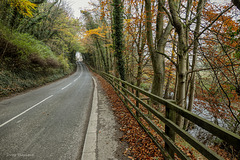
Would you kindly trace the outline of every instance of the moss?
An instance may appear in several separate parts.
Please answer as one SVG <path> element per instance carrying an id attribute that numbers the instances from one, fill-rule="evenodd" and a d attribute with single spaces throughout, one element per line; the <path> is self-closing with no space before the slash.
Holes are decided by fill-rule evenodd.
<path id="1" fill-rule="evenodd" d="M 149 91 L 151 86 L 151 84 L 147 83 L 141 83 L 140 88 L 145 89 L 143 90 Z"/>

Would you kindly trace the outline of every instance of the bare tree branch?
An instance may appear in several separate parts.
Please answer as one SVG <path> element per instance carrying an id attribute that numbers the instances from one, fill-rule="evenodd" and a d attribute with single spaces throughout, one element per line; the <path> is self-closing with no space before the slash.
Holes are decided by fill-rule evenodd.
<path id="1" fill-rule="evenodd" d="M 225 65 L 217 67 L 211 68 L 212 67 L 199 69 L 188 71 L 188 73 L 187 74 L 195 72 L 204 71 L 208 70 L 217 69 L 225 68 L 235 66 L 240 66 L 240 63 L 237 64 Z"/>
<path id="2" fill-rule="evenodd" d="M 203 56 L 206 60 L 212 69 L 214 74 L 219 86 L 220 86 L 220 90 L 221 89 L 223 93 L 226 97 L 228 101 L 228 104 L 226 104 L 230 111 L 233 117 L 237 122 L 238 123 L 240 124 L 240 120 L 238 118 L 234 113 L 231 106 L 231 101 L 228 95 L 224 89 L 220 81 L 220 79 L 219 79 L 217 74 L 216 71 L 213 66 L 209 60 L 205 55 L 204 53 Z"/>
<path id="3" fill-rule="evenodd" d="M 203 31 L 199 33 L 188 47 L 186 50 L 187 52 L 189 50 L 194 43 L 194 41 L 198 40 L 199 37 L 207 30 L 221 17 L 224 13 L 231 9 L 234 5 L 232 5 L 226 9 L 217 16 L 207 27 L 203 29 Z"/>
<path id="4" fill-rule="evenodd" d="M 158 52 L 160 51 L 155 51 L 155 52 L 164 56 L 175 65 L 176 69 L 178 65 L 177 66 L 176 62 L 173 61 L 169 56 L 164 53 Z"/>

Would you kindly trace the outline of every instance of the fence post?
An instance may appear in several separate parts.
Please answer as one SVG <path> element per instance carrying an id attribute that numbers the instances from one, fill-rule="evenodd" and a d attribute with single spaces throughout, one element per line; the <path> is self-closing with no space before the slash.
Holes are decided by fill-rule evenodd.
<path id="1" fill-rule="evenodd" d="M 176 113 L 173 109 L 172 111 L 168 106 L 167 104 L 166 106 L 166 118 L 171 120 L 172 122 L 176 123 Z M 175 143 L 175 134 L 174 130 L 170 128 L 166 125 L 165 126 L 165 132 Z M 166 142 L 165 144 L 165 148 L 166 150 L 173 159 L 174 159 L 174 152 L 169 146 Z"/>
<path id="2" fill-rule="evenodd" d="M 140 98 L 139 93 L 138 89 L 137 91 L 136 89 L 136 97 L 139 98 Z M 139 108 L 139 103 L 137 99 L 136 102 L 136 107 Z M 137 111 L 136 112 L 136 116 L 139 120 L 139 115 Z"/>
<path id="3" fill-rule="evenodd" d="M 117 83 L 119 84 L 115 86 L 117 87 L 119 91 L 118 92 L 119 95 L 122 95 L 120 93 L 121 87 L 120 89 L 120 85 L 122 85 L 120 81 L 116 79 L 116 83 Z"/>

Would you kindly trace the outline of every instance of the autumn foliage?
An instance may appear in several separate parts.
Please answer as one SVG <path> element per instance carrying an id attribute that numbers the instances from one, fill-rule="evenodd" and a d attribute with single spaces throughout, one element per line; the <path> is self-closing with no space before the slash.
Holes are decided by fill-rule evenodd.
<path id="1" fill-rule="evenodd" d="M 160 97 L 173 100 L 179 106 L 201 116 L 206 119 L 201 113 L 206 113 L 210 118 L 212 122 L 236 134 L 240 134 L 239 125 L 240 127 L 240 71 L 239 67 L 240 47 L 239 38 L 240 34 L 239 23 L 239 10 L 231 3 L 223 3 L 201 0 L 197 1 L 185 0 L 181 1 L 169 0 L 135 0 L 126 0 L 122 2 L 124 13 L 122 17 L 124 19 L 123 32 L 123 50 L 124 68 L 126 72 L 126 81 Z M 108 72 L 119 78 L 117 59 L 113 55 L 117 53 L 113 50 L 115 43 L 112 38 L 114 32 L 113 23 L 114 25 L 113 6 L 111 0 L 101 0 L 99 4 L 93 10 L 88 12 L 92 17 L 90 18 L 93 23 L 86 22 L 86 29 L 85 36 L 82 40 L 87 49 L 86 56 L 90 65 L 97 70 L 104 71 L 106 67 Z M 177 116 L 176 124 L 189 132 L 194 129 L 195 125 L 185 118 Z M 224 142 L 213 137 L 207 139 L 208 143 L 213 145 L 212 148 L 221 146 Z M 179 145 L 186 154 L 191 156 L 191 152 L 186 147 Z M 98 24 L 89 30 L 89 24 Z M 229 145 L 224 145 L 226 150 L 229 151 Z M 232 157 L 225 154 L 224 152 L 224 157 Z M 236 153 L 233 151 L 232 156 L 234 157 Z M 199 136 L 198 141 L 203 141 Z M 125 133 L 125 128 L 121 128 Z M 151 104 L 155 105 L 153 100 Z M 155 124 L 160 125 L 157 121 Z"/>

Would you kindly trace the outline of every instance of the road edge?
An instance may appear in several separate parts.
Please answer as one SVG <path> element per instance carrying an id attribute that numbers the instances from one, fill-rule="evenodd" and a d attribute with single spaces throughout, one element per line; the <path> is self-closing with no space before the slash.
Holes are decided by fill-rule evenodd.
<path id="1" fill-rule="evenodd" d="M 82 153 L 81 160 L 96 160 L 97 138 L 97 132 L 98 114 L 98 102 L 97 89 L 97 85 L 96 80 L 92 77 L 94 84 L 94 88 L 93 99 L 91 112 L 86 134 L 83 148 Z"/>

